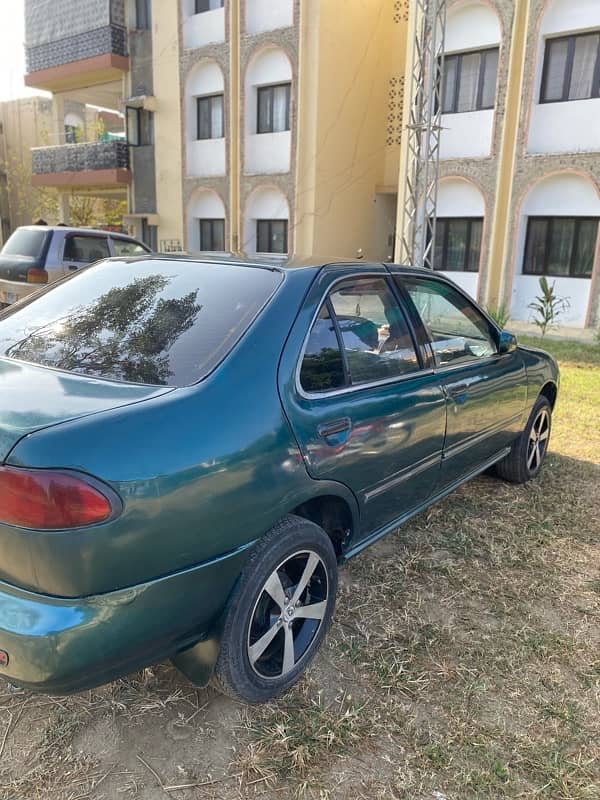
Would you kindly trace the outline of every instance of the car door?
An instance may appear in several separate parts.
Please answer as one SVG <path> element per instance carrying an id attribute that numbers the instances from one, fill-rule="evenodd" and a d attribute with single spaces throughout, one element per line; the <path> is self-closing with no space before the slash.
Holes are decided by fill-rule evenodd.
<path id="1" fill-rule="evenodd" d="M 504 353 L 498 353 L 498 331 L 465 293 L 444 279 L 411 275 L 396 275 L 396 279 L 406 291 L 413 305 L 413 313 L 418 315 L 432 350 L 438 379 L 446 394 L 448 410 L 441 479 L 443 487 L 454 483 L 503 453 L 523 427 L 527 390 L 527 377 L 523 360 L 518 350 Z"/>
<path id="2" fill-rule="evenodd" d="M 330 479 L 345 484 L 355 493 L 361 508 L 361 532 L 356 539 L 367 538 L 425 502 L 437 485 L 445 430 L 445 397 L 432 370 L 424 370 L 411 328 L 384 267 L 378 271 L 349 274 L 338 269 L 326 270 L 311 290 L 291 336 L 279 370 L 282 399 L 310 475 L 316 479 Z"/>
<path id="3" fill-rule="evenodd" d="M 69 274 L 96 261 L 107 258 L 111 255 L 108 244 L 108 237 L 99 235 L 78 233 L 66 234 L 65 239 L 62 258 L 62 275 Z"/>

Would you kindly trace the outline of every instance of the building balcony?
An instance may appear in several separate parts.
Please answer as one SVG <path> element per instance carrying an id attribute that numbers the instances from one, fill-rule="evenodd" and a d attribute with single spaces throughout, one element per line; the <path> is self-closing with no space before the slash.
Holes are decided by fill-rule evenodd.
<path id="1" fill-rule="evenodd" d="M 97 142 L 32 148 L 32 182 L 33 186 L 105 188 L 125 186 L 131 182 L 131 173 L 129 167 L 129 150 L 126 142 Z"/>
<path id="2" fill-rule="evenodd" d="M 113 82 L 120 79 L 129 68 L 124 0 L 99 0 L 93 3 L 82 3 L 75 0 L 25 0 L 27 74 L 24 81 L 28 86 L 53 92 L 57 92 Z"/>

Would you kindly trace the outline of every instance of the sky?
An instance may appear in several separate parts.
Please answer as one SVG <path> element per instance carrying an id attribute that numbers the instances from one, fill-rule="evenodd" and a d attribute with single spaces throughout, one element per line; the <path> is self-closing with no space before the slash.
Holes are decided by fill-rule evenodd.
<path id="1" fill-rule="evenodd" d="M 26 88 L 24 84 L 25 60 L 23 43 L 24 39 L 24 0 L 0 0 L 0 101 L 39 93 Z"/>

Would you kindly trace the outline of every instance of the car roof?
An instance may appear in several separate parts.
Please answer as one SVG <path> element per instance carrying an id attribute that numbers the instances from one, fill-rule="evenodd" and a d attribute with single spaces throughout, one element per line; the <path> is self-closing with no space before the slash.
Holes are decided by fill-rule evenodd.
<path id="1" fill-rule="evenodd" d="M 148 255 L 127 257 L 120 260 L 135 261 L 145 260 L 162 261 L 185 261 L 193 263 L 211 263 L 226 264 L 286 270 L 319 269 L 330 266 L 334 267 L 346 265 L 354 267 L 361 267 L 367 270 L 374 267 L 392 267 L 396 270 L 416 271 L 431 274 L 431 270 L 422 268 L 353 258 L 292 255 L 288 257 L 275 256 L 271 257 L 264 254 L 250 256 L 232 253 L 218 254 L 196 253 L 153 253 Z"/>
<path id="2" fill-rule="evenodd" d="M 31 225 L 19 226 L 19 229 L 40 230 L 68 233 L 91 234 L 120 238 L 124 238 L 129 240 L 138 241 L 135 238 L 123 233 L 106 230 L 83 227 L 74 227 L 62 225 L 37 225 L 33 224 Z"/>

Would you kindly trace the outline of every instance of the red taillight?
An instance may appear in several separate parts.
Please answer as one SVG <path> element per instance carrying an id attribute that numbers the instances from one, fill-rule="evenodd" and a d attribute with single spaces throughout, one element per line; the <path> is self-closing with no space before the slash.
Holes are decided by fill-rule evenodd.
<path id="1" fill-rule="evenodd" d="M 0 467 L 0 523 L 29 528 L 47 530 L 57 530 L 87 526 L 103 522 L 116 514 L 118 510 L 110 498 L 112 491 L 107 488 L 106 494 L 83 477 L 65 472 L 49 470 L 32 470 L 9 467 Z"/>
<path id="2" fill-rule="evenodd" d="M 48 272 L 44 269 L 36 268 L 32 267 L 27 270 L 27 282 L 34 284 L 48 284 Z"/>

